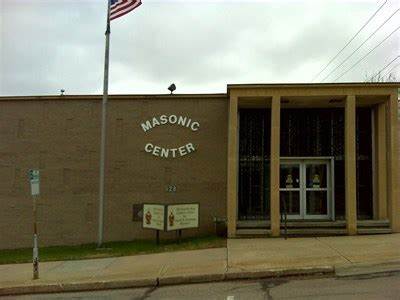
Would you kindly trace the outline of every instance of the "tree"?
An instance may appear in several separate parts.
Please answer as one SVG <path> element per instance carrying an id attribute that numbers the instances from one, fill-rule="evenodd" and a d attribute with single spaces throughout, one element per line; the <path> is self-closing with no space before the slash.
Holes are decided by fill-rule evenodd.
<path id="1" fill-rule="evenodd" d="M 387 75 L 382 75 L 381 72 L 377 72 L 375 75 L 371 76 L 371 77 L 366 74 L 365 78 L 365 82 L 396 82 L 396 77 L 393 73 L 385 74 Z M 398 118 L 400 121 L 400 87 L 398 90 Z"/>
<path id="2" fill-rule="evenodd" d="M 382 75 L 382 72 L 378 72 L 371 76 L 366 75 L 365 78 L 365 82 L 396 82 L 396 76 L 392 73 Z"/>

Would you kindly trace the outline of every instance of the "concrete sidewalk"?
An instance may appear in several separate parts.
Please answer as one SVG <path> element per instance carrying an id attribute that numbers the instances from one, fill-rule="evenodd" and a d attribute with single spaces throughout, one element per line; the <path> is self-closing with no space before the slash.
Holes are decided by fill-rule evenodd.
<path id="1" fill-rule="evenodd" d="M 32 280 L 32 264 L 0 265 L 0 295 L 32 293 L 57 292 L 150 286 L 235 279 L 314 274 L 333 274 L 335 270 L 338 276 L 346 276 L 374 272 L 388 272 L 400 270 L 400 234 L 388 234 L 390 235 L 328 237 L 314 238 L 292 238 L 285 240 L 281 238 L 253 239 L 234 239 L 228 240 L 227 248 L 222 248 L 109 258 L 74 261 L 47 262 L 40 264 L 40 280 Z"/>

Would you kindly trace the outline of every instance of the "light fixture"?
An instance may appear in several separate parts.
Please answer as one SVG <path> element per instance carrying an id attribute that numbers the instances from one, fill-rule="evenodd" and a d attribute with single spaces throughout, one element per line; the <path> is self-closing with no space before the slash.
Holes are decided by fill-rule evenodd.
<path id="1" fill-rule="evenodd" d="M 171 93 L 172 96 L 173 92 L 176 90 L 176 86 L 173 82 L 168 88 L 168 89 Z"/>

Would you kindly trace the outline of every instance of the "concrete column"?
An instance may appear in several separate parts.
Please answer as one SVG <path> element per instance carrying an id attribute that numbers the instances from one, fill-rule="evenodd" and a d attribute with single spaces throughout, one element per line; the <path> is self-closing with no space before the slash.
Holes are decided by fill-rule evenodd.
<path id="1" fill-rule="evenodd" d="M 270 161 L 270 207 L 271 229 L 271 235 L 275 237 L 280 236 L 280 197 L 279 193 L 280 163 L 280 117 L 281 109 L 280 96 L 273 96 L 272 100 L 271 109 L 271 138 Z"/>
<path id="2" fill-rule="evenodd" d="M 378 104 L 375 110 L 375 177 L 375 187 L 376 192 L 375 196 L 376 200 L 375 204 L 376 206 L 376 210 L 375 217 L 380 220 L 387 219 L 387 179 L 386 140 L 386 110 L 385 105 L 384 103 Z"/>
<path id="3" fill-rule="evenodd" d="M 231 97 L 229 103 L 228 147 L 227 186 L 227 223 L 228 237 L 230 238 L 235 237 L 236 233 L 237 209 L 237 193 L 238 189 L 237 187 L 238 165 L 238 97 Z"/>
<path id="4" fill-rule="evenodd" d="M 387 164 L 388 188 L 387 192 L 388 204 L 388 214 L 391 225 L 393 232 L 400 232 L 400 215 L 399 211 L 400 207 L 400 200 L 398 170 L 398 138 L 397 126 L 398 118 L 398 108 L 397 91 L 393 92 L 388 100 L 387 127 L 387 146 L 388 160 Z"/>
<path id="5" fill-rule="evenodd" d="M 347 232 L 349 235 L 353 235 L 357 234 L 357 217 L 356 194 L 356 101 L 355 96 L 351 95 L 346 97 L 345 106 L 345 204 L 346 216 Z"/>

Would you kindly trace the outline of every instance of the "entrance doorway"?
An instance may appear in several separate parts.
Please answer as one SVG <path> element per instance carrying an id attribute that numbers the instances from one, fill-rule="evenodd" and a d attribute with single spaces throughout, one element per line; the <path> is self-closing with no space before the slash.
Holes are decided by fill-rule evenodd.
<path id="1" fill-rule="evenodd" d="M 334 176 L 334 162 L 333 158 L 318 158 L 308 157 L 306 158 L 282 158 L 280 165 L 280 191 L 281 213 L 286 212 L 288 219 L 294 219 L 299 220 L 303 219 L 328 220 L 334 219 L 334 206 L 333 202 L 334 196 L 334 184 L 333 180 Z"/>
<path id="2" fill-rule="evenodd" d="M 293 167 L 297 165 L 293 170 L 292 181 L 296 171 L 299 183 L 293 182 L 291 194 L 282 175 L 286 171 L 283 165 L 281 169 L 281 210 L 285 202 L 289 211 L 289 219 L 298 220 L 345 220 L 345 168 L 344 145 L 344 108 L 339 108 L 283 108 L 281 112 L 280 143 L 281 164 L 289 164 Z M 269 108 L 240 108 L 238 117 L 239 131 L 237 219 L 239 226 L 250 228 L 260 225 L 264 226 L 270 221 L 270 164 L 271 112 Z M 373 150 L 371 116 L 371 108 L 365 107 L 358 107 L 356 111 L 357 202 L 357 219 L 373 219 Z M 322 173 L 317 176 L 320 181 L 320 189 L 314 188 L 312 183 L 313 175 L 307 175 L 307 165 L 309 174 L 322 168 Z M 320 167 L 312 165 L 319 162 L 329 165 Z M 306 183 L 307 176 L 311 177 L 311 182 Z"/>

